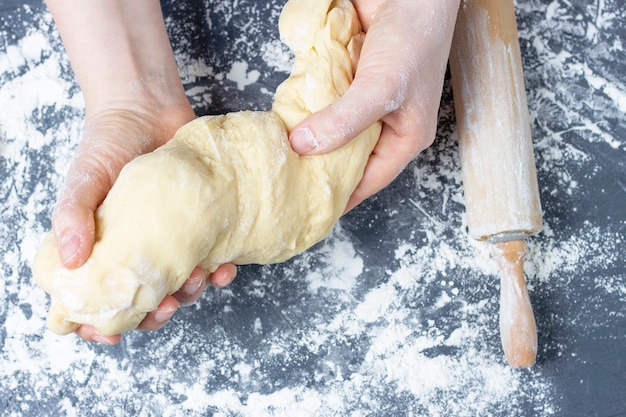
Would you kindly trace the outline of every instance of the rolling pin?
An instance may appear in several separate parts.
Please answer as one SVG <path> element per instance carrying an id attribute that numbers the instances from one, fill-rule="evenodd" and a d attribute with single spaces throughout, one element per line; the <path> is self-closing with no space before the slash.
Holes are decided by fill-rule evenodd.
<path id="1" fill-rule="evenodd" d="M 527 252 L 525 238 L 542 230 L 542 217 L 530 125 L 513 0 L 461 0 L 450 56 L 450 66 L 457 122 L 468 231 L 472 238 L 493 243 L 493 255 L 500 269 L 500 333 L 503 349 L 508 363 L 514 368 L 531 366 L 535 363 L 537 350 L 537 330 L 524 275 L 524 258 Z"/>

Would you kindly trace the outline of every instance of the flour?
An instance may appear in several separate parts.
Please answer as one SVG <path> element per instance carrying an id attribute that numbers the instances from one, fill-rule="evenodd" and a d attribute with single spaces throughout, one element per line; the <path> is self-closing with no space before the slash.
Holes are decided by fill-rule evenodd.
<path id="1" fill-rule="evenodd" d="M 355 285 L 360 274 L 363 273 L 363 261 L 356 253 L 353 246 L 344 237 L 338 236 L 338 239 L 332 240 L 326 240 L 319 248 L 316 254 L 321 254 L 324 258 L 329 260 L 327 264 L 323 267 L 310 272 L 304 277 L 308 283 L 310 291 L 316 293 L 322 288 L 346 291 L 351 290 Z M 336 228 L 335 233 L 340 233 L 341 227 L 339 224 Z"/>
<path id="2" fill-rule="evenodd" d="M 0 402 L 7 416 L 37 415 L 256 416 L 522 416 L 525 409 L 542 416 L 561 415 L 562 400 L 553 383 L 564 369 L 548 374 L 553 363 L 580 355 L 579 346 L 557 333 L 571 331 L 606 299 L 626 302 L 626 288 L 623 273 L 624 224 L 608 229 L 574 211 L 585 210 L 589 179 L 604 173 L 589 146 L 605 147 L 618 164 L 626 146 L 608 123 L 583 110 L 581 102 L 596 103 L 609 120 L 624 112 L 624 84 L 599 68 L 591 58 L 550 47 L 550 22 L 565 22 L 563 28 L 574 28 L 561 2 L 553 1 L 548 8 L 532 2 L 518 4 L 524 16 L 544 16 L 538 21 L 523 21 L 520 26 L 529 72 L 529 101 L 544 210 L 545 230 L 530 240 L 526 268 L 531 300 L 535 304 L 540 340 L 537 367 L 514 371 L 505 364 L 497 335 L 498 272 L 486 244 L 470 240 L 464 232 L 463 197 L 449 84 L 444 97 L 437 142 L 413 162 L 390 188 L 348 215 L 324 242 L 285 264 L 242 268 L 238 280 L 226 289 L 207 289 L 198 304 L 181 310 L 163 331 L 127 334 L 119 346 L 103 348 L 46 332 L 44 320 L 48 301 L 31 280 L 29 265 L 49 221 L 54 199 L 82 130 L 83 102 L 49 14 L 21 7 L 16 13 L 34 22 L 17 37 L 0 31 L 0 109 L 0 240 L 2 244 L 0 291 L 0 344 Z M 267 106 L 279 78 L 290 70 L 291 58 L 282 45 L 252 24 L 261 6 L 240 2 L 209 2 L 223 14 L 212 23 L 217 36 L 227 32 L 218 23 L 242 19 L 246 30 L 229 35 L 236 48 L 210 58 L 199 54 L 194 22 L 166 18 L 189 99 L 198 112 L 223 111 L 224 95 L 237 107 Z M 607 28 L 613 17 L 606 9 L 580 33 L 589 43 L 598 37 L 591 28 Z M 615 310 L 594 319 L 601 326 L 611 326 L 611 320 L 625 313 Z M 582 286 L 594 289 L 590 300 L 578 299 L 576 289 Z M 572 81 L 589 79 L 593 93 L 571 86 Z M 624 53 L 618 41 L 606 38 L 614 53 Z M 571 88 L 579 96 L 562 97 Z M 269 4 L 275 18 L 280 7 Z M 245 70 L 231 73 L 236 64 Z"/>
<path id="3" fill-rule="evenodd" d="M 235 62 L 227 75 L 227 79 L 236 82 L 238 90 L 244 90 L 245 87 L 258 81 L 260 74 L 257 70 L 248 71 L 248 64 L 245 62 Z"/>

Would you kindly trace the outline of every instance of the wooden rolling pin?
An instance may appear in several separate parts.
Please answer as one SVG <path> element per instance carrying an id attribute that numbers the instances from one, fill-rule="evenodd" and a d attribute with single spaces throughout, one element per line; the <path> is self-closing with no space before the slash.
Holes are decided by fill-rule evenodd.
<path id="1" fill-rule="evenodd" d="M 523 261 L 527 251 L 525 238 L 539 232 L 543 225 L 527 103 L 513 0 L 461 0 L 450 58 L 450 63 L 460 146 L 461 162 L 469 233 L 472 238 L 492 242 L 500 271 L 501 290 L 500 303 L 500 331 L 502 344 L 507 360 L 512 367 L 525 367 L 535 364 L 537 348 L 537 330 L 524 276 Z"/>

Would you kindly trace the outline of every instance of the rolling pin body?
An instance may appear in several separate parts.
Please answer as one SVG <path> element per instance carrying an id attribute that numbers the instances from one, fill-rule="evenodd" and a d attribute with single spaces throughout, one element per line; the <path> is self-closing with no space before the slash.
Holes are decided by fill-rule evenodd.
<path id="1" fill-rule="evenodd" d="M 530 235 L 539 232 L 542 227 L 542 219 L 523 73 L 512 0 L 466 0 L 461 2 L 450 61 L 457 119 L 469 234 L 475 239 L 483 240 L 502 235 Z"/>
<path id="2" fill-rule="evenodd" d="M 450 63 L 457 121 L 468 228 L 471 237 L 478 240 L 487 240 L 495 243 L 494 253 L 500 266 L 501 288 L 500 327 L 502 344 L 508 361 L 514 367 L 531 366 L 535 361 L 537 346 L 536 327 L 523 273 L 523 260 L 526 253 L 525 238 L 540 231 L 543 225 L 529 118 L 513 0 L 463 0 L 460 5 L 451 52 Z"/>

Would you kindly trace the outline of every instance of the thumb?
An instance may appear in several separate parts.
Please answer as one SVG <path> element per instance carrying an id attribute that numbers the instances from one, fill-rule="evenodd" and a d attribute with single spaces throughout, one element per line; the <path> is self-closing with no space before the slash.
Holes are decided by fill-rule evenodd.
<path id="1" fill-rule="evenodd" d="M 334 103 L 311 115 L 294 127 L 289 135 L 289 139 L 293 150 L 302 155 L 311 155 L 327 153 L 339 148 L 347 143 L 385 115 L 387 111 L 377 102 L 364 103 L 362 98 L 376 96 L 355 79 L 353 83 L 343 96 Z"/>
<path id="2" fill-rule="evenodd" d="M 72 202 L 65 199 L 60 199 L 54 212 L 52 221 L 53 225 L 53 230 L 57 240 L 60 258 L 63 264 L 67 268 L 76 268 L 82 265 L 89 257 L 95 241 L 95 234 L 94 211 L 90 207 L 79 201 Z"/>
<path id="3" fill-rule="evenodd" d="M 66 179 L 58 198 L 57 204 L 52 216 L 52 225 L 58 244 L 60 258 L 65 268 L 76 268 L 82 265 L 90 256 L 95 240 L 95 211 L 111 188 L 111 182 L 108 175 L 89 162 L 90 158 L 76 158 L 69 169 Z"/>

